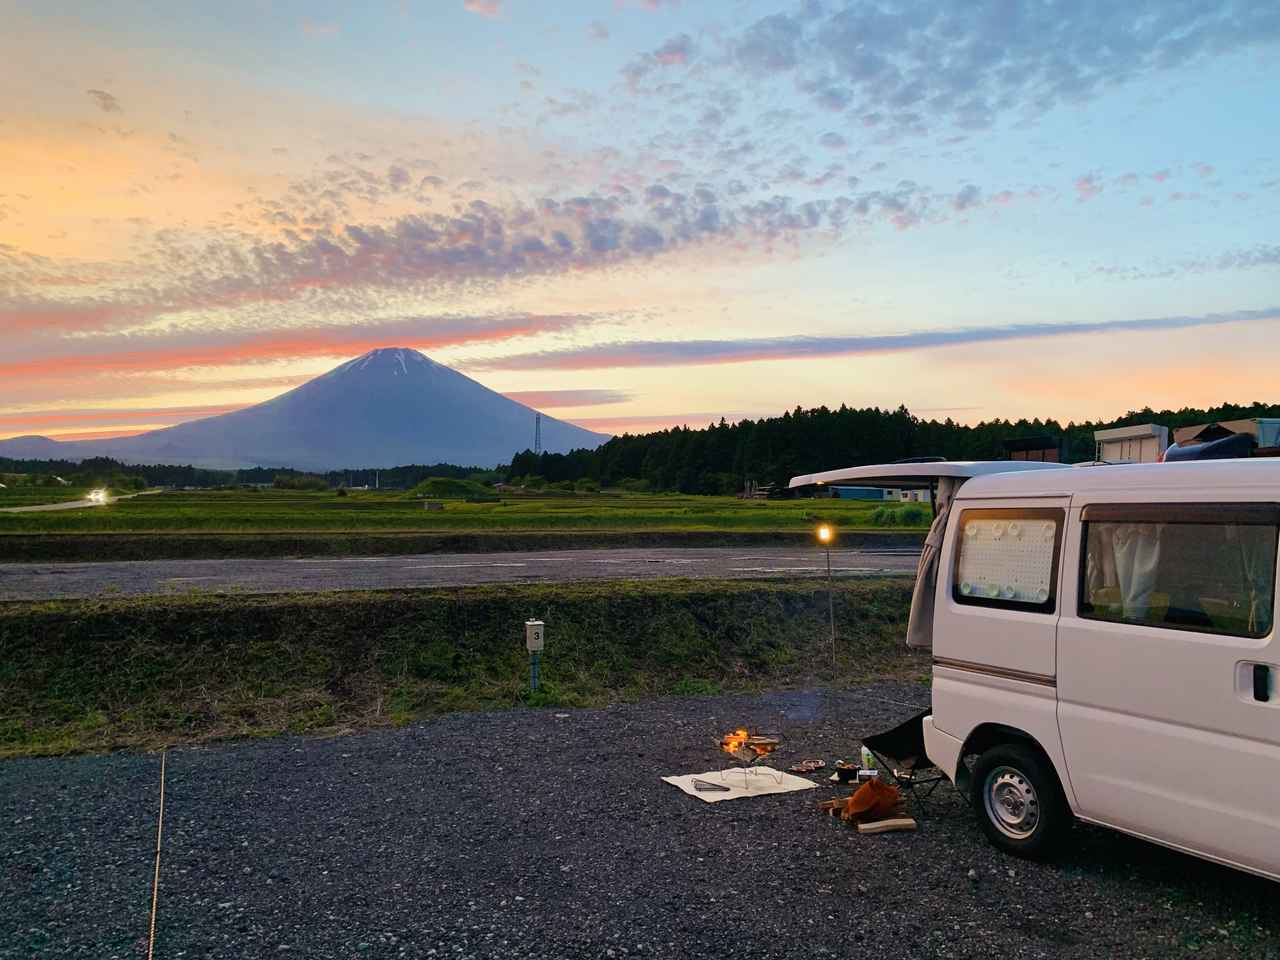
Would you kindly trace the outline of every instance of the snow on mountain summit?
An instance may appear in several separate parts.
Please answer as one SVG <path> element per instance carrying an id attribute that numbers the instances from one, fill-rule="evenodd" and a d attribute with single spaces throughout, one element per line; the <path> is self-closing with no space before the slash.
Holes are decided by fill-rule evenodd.
<path id="1" fill-rule="evenodd" d="M 362 355 L 344 363 L 330 372 L 331 374 L 372 369 L 376 371 L 383 370 L 393 375 L 409 375 L 410 365 L 418 365 L 429 368 L 437 365 L 422 353 L 410 348 L 388 347 L 371 350 Z"/>

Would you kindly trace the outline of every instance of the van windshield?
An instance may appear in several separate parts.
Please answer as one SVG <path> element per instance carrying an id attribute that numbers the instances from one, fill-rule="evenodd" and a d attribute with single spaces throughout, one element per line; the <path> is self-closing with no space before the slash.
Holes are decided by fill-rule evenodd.
<path id="1" fill-rule="evenodd" d="M 1177 521 L 1155 522 L 1143 516 L 1141 520 L 1111 519 L 1087 519 L 1079 611 L 1081 617 L 1256 638 L 1266 636 L 1272 629 L 1277 542 L 1277 526 L 1226 520 L 1217 523 Z"/>

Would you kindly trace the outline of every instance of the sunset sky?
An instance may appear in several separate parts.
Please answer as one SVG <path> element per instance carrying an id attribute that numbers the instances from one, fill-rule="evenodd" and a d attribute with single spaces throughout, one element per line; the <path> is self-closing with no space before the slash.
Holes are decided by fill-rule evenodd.
<path id="1" fill-rule="evenodd" d="M 0 434 L 79 438 L 134 433 L 260 402 L 375 346 L 412 346 L 521 401 L 604 433 L 772 414 L 798 405 L 908 406 L 920 416 L 1099 418 L 1137 408 L 1280 400 L 1280 122 L 1280 3 L 1183 0 L 903 2 L 834 0 L 403 0 L 393 3 L 0 3 Z"/>

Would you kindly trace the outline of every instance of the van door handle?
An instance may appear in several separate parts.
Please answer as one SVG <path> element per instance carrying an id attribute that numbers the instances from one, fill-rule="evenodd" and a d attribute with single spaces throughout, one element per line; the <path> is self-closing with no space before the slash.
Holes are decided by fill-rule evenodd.
<path id="1" fill-rule="evenodd" d="M 1253 700 L 1260 702 L 1266 702 L 1270 700 L 1271 681 L 1270 666 L 1263 664 L 1254 664 L 1252 672 L 1253 690 Z"/>

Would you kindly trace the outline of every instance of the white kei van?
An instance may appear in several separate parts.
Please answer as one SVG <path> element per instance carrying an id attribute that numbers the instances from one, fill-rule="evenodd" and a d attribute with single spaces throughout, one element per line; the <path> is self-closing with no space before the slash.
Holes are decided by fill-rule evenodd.
<path id="1" fill-rule="evenodd" d="M 937 512 L 921 557 L 908 634 L 910 645 L 932 648 L 932 714 L 923 720 L 927 756 L 969 795 L 987 837 L 1007 851 L 1033 857 L 1062 843 L 1075 817 L 1280 881 L 1280 644 L 1275 633 L 1277 540 L 1280 529 L 1280 458 L 1076 467 L 1018 462 L 893 464 L 836 470 L 792 479 L 791 487 L 837 482 L 931 489 Z"/>

